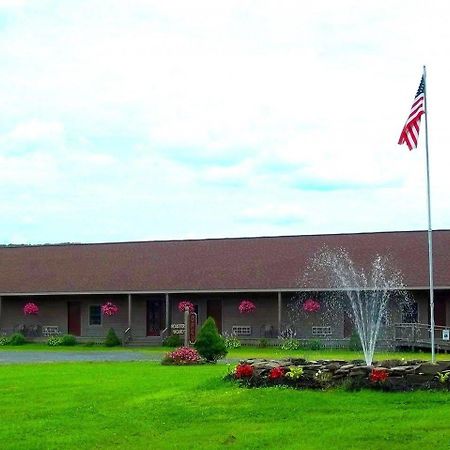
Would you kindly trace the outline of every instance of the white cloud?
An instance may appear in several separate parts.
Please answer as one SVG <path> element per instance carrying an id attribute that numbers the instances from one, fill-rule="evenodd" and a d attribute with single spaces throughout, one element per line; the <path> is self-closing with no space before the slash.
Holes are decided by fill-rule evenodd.
<path id="1" fill-rule="evenodd" d="M 42 210 L 23 211 L 35 228 L 16 231 L 37 241 L 126 239 L 149 237 L 209 236 L 352 231 L 425 227 L 424 146 L 411 153 L 395 144 L 418 84 L 422 62 L 429 67 L 430 145 L 433 182 L 433 210 L 436 226 L 450 226 L 446 195 L 450 187 L 446 171 L 450 157 L 444 146 L 447 139 L 446 110 L 450 100 L 448 88 L 450 31 L 446 23 L 450 7 L 446 1 L 431 2 L 426 8 L 417 0 L 404 4 L 381 1 L 302 2 L 290 1 L 171 2 L 103 0 L 22 2 L 0 1 L 8 20 L 0 21 L 0 96 L 3 105 L 0 115 L 0 162 L 3 168 L 3 207 L 20 216 L 20 204 L 43 204 Z M 7 242 L 13 231 L 5 231 L 2 239 Z M 59 229 L 46 227 L 52 219 Z M 13 219 L 4 228 L 14 230 Z M 419 33 L 413 23 L 422 24 Z"/>
<path id="2" fill-rule="evenodd" d="M 19 142 L 56 140 L 62 138 L 64 131 L 64 127 L 62 123 L 58 122 L 48 122 L 37 119 L 32 119 L 24 123 L 19 123 L 8 133 L 2 138 L 5 141 L 14 143 Z"/>

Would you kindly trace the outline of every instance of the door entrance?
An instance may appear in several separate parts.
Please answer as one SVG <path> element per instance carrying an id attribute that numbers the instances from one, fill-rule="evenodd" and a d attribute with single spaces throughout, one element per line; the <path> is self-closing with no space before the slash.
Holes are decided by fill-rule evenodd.
<path id="1" fill-rule="evenodd" d="M 68 316 L 68 334 L 76 336 L 81 336 L 81 302 L 68 302 L 67 306 Z"/>
<path id="2" fill-rule="evenodd" d="M 164 327 L 165 306 L 165 302 L 162 300 L 147 300 L 147 336 L 159 336 Z"/>
<path id="3" fill-rule="evenodd" d="M 440 293 L 436 293 L 434 301 L 435 325 L 438 326 L 446 326 L 447 319 L 446 316 L 446 303 L 447 299 L 444 295 L 440 295 Z"/>
<path id="4" fill-rule="evenodd" d="M 207 300 L 207 317 L 212 317 L 214 320 L 220 334 L 222 331 L 222 300 L 216 299 L 218 300 Z"/>

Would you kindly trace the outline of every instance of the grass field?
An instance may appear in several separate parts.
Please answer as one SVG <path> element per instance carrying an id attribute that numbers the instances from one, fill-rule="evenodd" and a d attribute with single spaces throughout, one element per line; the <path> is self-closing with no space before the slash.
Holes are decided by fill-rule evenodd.
<path id="1" fill-rule="evenodd" d="M 6 365 L 0 366 L 0 396 L 1 400 L 0 445 L 1 449 L 64 449 L 68 448 L 185 449 L 214 448 L 256 449 L 271 448 L 296 449 L 450 449 L 450 394 L 441 392 L 389 393 L 366 391 L 352 393 L 341 390 L 321 392 L 272 388 L 247 390 L 221 380 L 228 367 L 223 364 L 185 367 L 162 366 L 155 362 L 130 363 L 81 363 Z"/>

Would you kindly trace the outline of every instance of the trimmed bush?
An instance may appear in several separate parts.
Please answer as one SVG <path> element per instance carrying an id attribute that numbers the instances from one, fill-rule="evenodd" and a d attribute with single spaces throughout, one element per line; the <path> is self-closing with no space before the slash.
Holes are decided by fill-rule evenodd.
<path id="1" fill-rule="evenodd" d="M 180 335 L 178 335 L 174 334 L 165 338 L 162 345 L 166 347 L 179 347 L 183 345 Z"/>
<path id="2" fill-rule="evenodd" d="M 226 347 L 224 338 L 219 334 L 215 323 L 213 317 L 209 317 L 204 323 L 199 332 L 196 342 L 194 346 L 202 357 L 208 362 L 215 362 L 219 359 L 224 357 L 228 352 Z"/>
<path id="3" fill-rule="evenodd" d="M 266 338 L 262 338 L 259 340 L 258 347 L 263 348 L 267 348 L 269 346 L 269 342 Z"/>
<path id="4" fill-rule="evenodd" d="M 117 336 L 113 328 L 110 328 L 107 334 L 105 341 L 105 346 L 110 347 L 122 345 L 120 340 Z"/>
<path id="5" fill-rule="evenodd" d="M 8 345 L 9 341 L 8 343 L 8 338 L 4 336 L 2 337 L 0 337 L 0 346 L 3 346 Z"/>
<path id="6" fill-rule="evenodd" d="M 75 346 L 77 343 L 76 337 L 72 335 L 68 334 L 69 335 L 65 335 L 60 338 L 61 340 L 61 344 L 59 345 L 66 346 Z"/>
<path id="7" fill-rule="evenodd" d="M 362 349 L 361 343 L 359 335 L 356 331 L 353 331 L 350 338 L 349 343 L 349 350 L 356 351 L 361 351 Z"/>
<path id="8" fill-rule="evenodd" d="M 23 334 L 19 333 L 15 333 L 9 337 L 8 341 L 8 345 L 12 345 L 16 346 L 18 345 L 22 345 L 26 343 L 26 340 Z"/>
<path id="9" fill-rule="evenodd" d="M 320 350 L 324 348 L 324 346 L 323 342 L 319 339 L 310 339 L 308 340 L 303 342 L 301 347 L 308 350 Z"/>
<path id="10" fill-rule="evenodd" d="M 47 341 L 47 345 L 52 346 L 61 346 L 62 344 L 62 337 L 58 336 L 50 336 Z"/>
<path id="11" fill-rule="evenodd" d="M 281 349 L 284 350 L 297 350 L 301 348 L 300 342 L 298 339 L 294 338 L 283 338 L 282 340 Z"/>

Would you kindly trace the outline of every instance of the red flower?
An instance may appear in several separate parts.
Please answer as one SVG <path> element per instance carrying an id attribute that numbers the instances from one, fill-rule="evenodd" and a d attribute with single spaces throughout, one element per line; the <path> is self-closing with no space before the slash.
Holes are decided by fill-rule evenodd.
<path id="1" fill-rule="evenodd" d="M 253 376 L 253 370 L 254 372 L 253 366 L 252 366 L 248 364 L 240 364 L 236 367 L 235 372 L 235 377 L 238 378 L 249 378 Z"/>
<path id="2" fill-rule="evenodd" d="M 271 369 L 269 373 L 268 378 L 272 380 L 276 379 L 281 378 L 284 376 L 284 369 L 280 367 L 275 367 Z"/>
<path id="3" fill-rule="evenodd" d="M 303 303 L 303 310 L 307 312 L 316 312 L 320 310 L 320 303 L 312 298 L 307 300 Z"/>
<path id="4" fill-rule="evenodd" d="M 118 313 L 119 309 L 116 305 L 111 302 L 104 303 L 101 307 L 102 314 L 106 316 L 112 316 Z"/>
<path id="5" fill-rule="evenodd" d="M 242 300 L 240 303 L 238 308 L 240 313 L 242 314 L 246 314 L 253 313 L 256 309 L 256 307 L 252 301 L 248 300 Z"/>
<path id="6" fill-rule="evenodd" d="M 387 370 L 383 369 L 377 369 L 373 368 L 369 376 L 369 378 L 372 383 L 381 382 L 385 382 L 389 376 Z"/>
<path id="7" fill-rule="evenodd" d="M 23 308 L 23 311 L 25 315 L 37 315 L 39 311 L 39 307 L 34 303 L 30 302 L 31 303 L 27 303 Z"/>
<path id="8" fill-rule="evenodd" d="M 187 307 L 189 310 L 189 312 L 194 312 L 194 306 L 190 301 L 184 300 L 185 301 L 180 301 L 178 305 L 178 309 L 180 312 L 184 312 Z"/>

